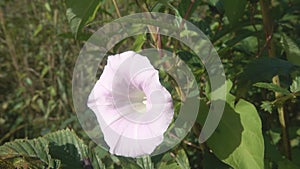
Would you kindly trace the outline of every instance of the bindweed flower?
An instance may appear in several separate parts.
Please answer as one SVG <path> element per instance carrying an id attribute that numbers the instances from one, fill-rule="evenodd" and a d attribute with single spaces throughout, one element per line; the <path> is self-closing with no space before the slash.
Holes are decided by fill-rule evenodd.
<path id="1" fill-rule="evenodd" d="M 132 51 L 126 52 L 108 57 L 108 61 L 99 80 L 97 81 L 88 98 L 88 107 L 93 110 L 104 136 L 105 141 L 109 147 L 110 153 L 123 156 L 132 157 L 138 157 L 144 155 L 148 155 L 152 153 L 158 145 L 162 143 L 164 134 L 172 120 L 174 113 L 171 94 L 160 84 L 158 72 L 151 64 L 147 57 L 143 56 Z"/>

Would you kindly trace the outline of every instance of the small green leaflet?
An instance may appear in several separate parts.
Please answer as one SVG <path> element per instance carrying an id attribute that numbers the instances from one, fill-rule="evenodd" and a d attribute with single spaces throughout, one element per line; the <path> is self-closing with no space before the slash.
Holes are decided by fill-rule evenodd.
<path id="1" fill-rule="evenodd" d="M 272 113 L 272 108 L 273 106 L 271 102 L 267 101 L 262 101 L 261 108 L 265 111 L 271 113 Z"/>
<path id="2" fill-rule="evenodd" d="M 288 90 L 281 87 L 275 84 L 271 83 L 257 82 L 259 83 L 255 83 L 254 86 L 270 90 L 274 92 L 283 93 L 281 94 L 289 95 L 291 94 Z"/>
<path id="3" fill-rule="evenodd" d="M 292 83 L 290 87 L 290 91 L 294 93 L 296 93 L 300 91 L 300 76 L 299 76 L 295 78 Z"/>

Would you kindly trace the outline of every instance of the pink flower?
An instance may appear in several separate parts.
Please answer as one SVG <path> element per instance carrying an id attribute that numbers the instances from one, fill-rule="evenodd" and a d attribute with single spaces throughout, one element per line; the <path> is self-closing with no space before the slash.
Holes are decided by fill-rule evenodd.
<path id="1" fill-rule="evenodd" d="M 161 84 L 159 80 L 158 72 L 151 64 L 147 57 L 138 54 L 132 51 L 128 51 L 123 53 L 108 57 L 108 61 L 100 78 L 95 85 L 88 99 L 88 107 L 91 108 L 96 115 L 106 142 L 110 148 L 110 153 L 130 157 L 137 157 L 151 154 L 155 149 L 163 140 L 163 134 L 167 129 L 172 120 L 174 112 L 171 95 Z"/>

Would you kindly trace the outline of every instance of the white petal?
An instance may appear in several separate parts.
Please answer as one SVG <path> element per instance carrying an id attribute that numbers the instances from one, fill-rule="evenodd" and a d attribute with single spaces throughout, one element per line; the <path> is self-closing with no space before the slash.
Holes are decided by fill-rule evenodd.
<path id="1" fill-rule="evenodd" d="M 93 110 L 96 115 L 106 142 L 110 148 L 111 153 L 124 156 L 135 157 L 141 156 L 147 154 L 151 154 L 155 149 L 163 140 L 163 134 L 167 129 L 172 120 L 174 112 L 170 93 L 160 84 L 159 80 L 158 71 L 154 69 L 147 57 L 135 53 L 130 51 L 121 54 L 108 57 L 108 62 L 100 78 L 97 82 L 90 95 L 88 101 L 88 106 Z M 147 100 L 145 106 L 143 100 L 145 97 Z"/>

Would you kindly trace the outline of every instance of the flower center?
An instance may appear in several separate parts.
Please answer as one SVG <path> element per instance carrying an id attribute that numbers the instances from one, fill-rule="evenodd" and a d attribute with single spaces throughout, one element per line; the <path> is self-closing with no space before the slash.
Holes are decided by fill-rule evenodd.
<path id="1" fill-rule="evenodd" d="M 139 89 L 135 89 L 137 90 L 133 90 L 129 95 L 129 98 L 131 105 L 133 108 L 133 109 L 139 113 L 145 113 L 147 110 L 147 98 L 143 91 L 140 91 Z"/>

